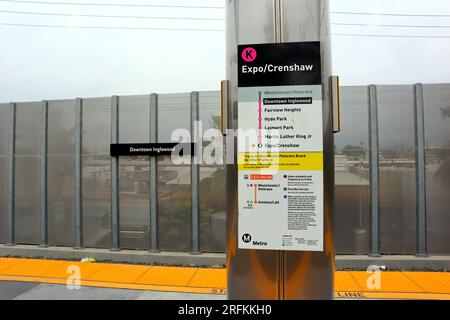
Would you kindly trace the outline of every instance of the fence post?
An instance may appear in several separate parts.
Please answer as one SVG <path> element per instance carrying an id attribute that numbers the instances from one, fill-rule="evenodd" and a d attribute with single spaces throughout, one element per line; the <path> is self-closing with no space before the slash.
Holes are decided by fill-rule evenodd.
<path id="1" fill-rule="evenodd" d="M 111 157 L 111 172 L 111 217 L 112 239 L 112 251 L 120 251 L 120 220 L 119 197 L 119 177 L 119 165 L 118 167 L 119 157 Z M 118 96 L 113 96 L 111 99 L 111 143 L 115 144 L 119 143 L 119 100 Z"/>
<path id="2" fill-rule="evenodd" d="M 201 155 L 201 141 L 197 141 L 197 137 L 202 133 L 197 131 L 201 128 L 197 127 L 195 122 L 199 121 L 199 92 L 191 92 L 190 101 L 190 112 L 191 110 L 190 122 L 191 142 L 195 143 L 194 150 L 191 150 L 191 198 L 192 220 L 192 253 L 196 254 L 200 253 L 199 228 L 200 221 L 199 220 L 199 162 Z"/>
<path id="3" fill-rule="evenodd" d="M 415 130 L 415 137 L 416 175 L 416 184 L 417 204 L 416 208 L 417 220 L 417 249 L 416 256 L 427 256 L 427 226 L 426 203 L 426 180 L 425 147 L 424 109 L 423 84 L 414 84 L 414 108 Z"/>
<path id="4" fill-rule="evenodd" d="M 157 192 L 158 165 L 156 156 L 151 156 L 150 159 L 150 230 L 151 235 L 150 244 L 150 252 L 158 252 L 158 201 Z M 158 143 L 158 95 L 154 93 L 150 95 L 150 143 Z"/>
<path id="5" fill-rule="evenodd" d="M 47 247 L 48 245 L 48 187 L 48 120 L 48 101 L 43 101 L 41 107 L 41 137 L 40 160 L 40 247 Z"/>
<path id="6" fill-rule="evenodd" d="M 78 98 L 75 102 L 75 248 L 80 250 L 83 246 L 83 215 L 82 192 L 82 124 L 83 112 L 82 99 Z"/>
<path id="7" fill-rule="evenodd" d="M 9 135 L 8 142 L 8 200 L 7 223 L 7 246 L 13 246 L 15 242 L 15 160 L 16 128 L 16 103 L 10 103 Z"/>
<path id="8" fill-rule="evenodd" d="M 371 215 L 371 236 L 370 255 L 375 257 L 380 256 L 380 229 L 379 194 L 379 142 L 378 119 L 378 110 L 377 89 L 376 85 L 370 85 L 368 89 L 368 99 L 369 105 L 368 109 L 369 121 L 369 148 L 370 170 L 370 193 L 371 207 L 370 211 Z"/>

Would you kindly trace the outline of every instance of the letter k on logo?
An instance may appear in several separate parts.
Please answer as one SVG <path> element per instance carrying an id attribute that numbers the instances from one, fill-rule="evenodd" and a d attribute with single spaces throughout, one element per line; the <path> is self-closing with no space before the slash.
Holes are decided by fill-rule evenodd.
<path id="1" fill-rule="evenodd" d="M 257 54 L 256 50 L 250 47 L 249 47 L 245 49 L 244 49 L 242 53 L 242 57 L 245 62 L 251 62 L 255 60 L 257 56 Z"/>

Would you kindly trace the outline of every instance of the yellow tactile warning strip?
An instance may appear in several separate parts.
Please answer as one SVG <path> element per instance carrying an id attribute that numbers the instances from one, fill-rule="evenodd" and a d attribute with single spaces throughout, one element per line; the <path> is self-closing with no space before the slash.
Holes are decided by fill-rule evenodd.
<path id="1" fill-rule="evenodd" d="M 424 272 L 418 273 L 408 272 L 404 272 L 405 276 L 414 281 L 423 291 L 428 292 L 432 292 L 436 293 L 445 294 L 450 292 L 450 273 L 443 273 L 438 277 L 434 276 L 433 272 Z"/>
<path id="2" fill-rule="evenodd" d="M 335 277 L 335 287 L 338 291 L 347 292 L 358 292 L 362 290 L 361 288 L 356 282 L 349 271 L 343 271 L 338 273 L 340 275 Z"/>
<path id="3" fill-rule="evenodd" d="M 396 273 L 389 272 L 385 272 L 381 274 L 381 282 L 380 287 L 386 292 L 403 292 L 407 293 L 412 292 L 421 292 L 420 288 L 412 281 L 401 272 L 394 272 Z M 368 273 L 366 272 L 356 271 L 351 273 L 352 277 L 354 278 L 360 288 L 363 290 L 368 287 L 367 283 L 368 279 Z M 369 286 L 371 287 L 376 285 L 374 284 Z"/>
<path id="4" fill-rule="evenodd" d="M 218 294 L 226 294 L 226 269 L 168 267 L 97 263 L 88 263 L 65 261 L 30 259 L 0 258 L 0 281 L 24 281 L 41 283 L 62 284 L 127 289 L 184 292 L 191 293 Z M 384 272 L 378 273 L 358 271 L 336 271 L 335 276 L 335 298 L 370 299 L 429 299 L 450 300 L 450 273 L 428 272 Z"/>
<path id="5" fill-rule="evenodd" d="M 163 285 L 170 286 L 187 287 L 197 270 L 193 268 L 169 267 L 152 267 L 140 277 L 136 281 L 136 283 L 141 284 Z"/>

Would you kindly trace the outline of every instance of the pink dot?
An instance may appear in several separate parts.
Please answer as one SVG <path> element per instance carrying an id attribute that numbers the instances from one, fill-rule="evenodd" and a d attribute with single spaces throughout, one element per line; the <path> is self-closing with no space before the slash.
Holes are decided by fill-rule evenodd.
<path id="1" fill-rule="evenodd" d="M 251 62 L 255 60 L 257 56 L 257 53 L 255 49 L 250 47 L 246 47 L 242 52 L 242 55 L 241 55 L 244 61 L 249 62 Z"/>

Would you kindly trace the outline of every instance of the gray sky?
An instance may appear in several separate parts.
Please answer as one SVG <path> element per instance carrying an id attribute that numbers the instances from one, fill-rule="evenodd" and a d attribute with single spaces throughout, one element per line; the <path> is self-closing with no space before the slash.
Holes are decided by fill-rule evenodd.
<path id="1" fill-rule="evenodd" d="M 370 26 L 348 26 L 332 25 L 332 33 L 337 34 L 347 33 L 352 34 L 407 35 L 426 36 L 448 36 L 449 38 L 393 38 L 333 36 L 333 61 L 334 73 L 341 75 L 344 85 L 375 84 L 407 84 L 419 82 L 430 83 L 450 82 L 450 18 L 450 1 L 446 0 L 335 0 L 331 0 L 331 12 L 362 12 L 431 15 L 448 15 L 448 17 L 414 17 L 347 15 L 339 14 L 331 14 L 331 21 L 335 23 L 356 23 L 380 25 L 437 26 L 447 26 L 447 28 L 409 28 Z"/>
<path id="2" fill-rule="evenodd" d="M 0 25 L 0 101 L 23 101 L 64 98 L 138 94 L 153 92 L 183 92 L 195 90 L 218 90 L 220 81 L 225 77 L 225 32 L 219 31 L 102 30 L 94 29 L 22 27 Z M 341 75 L 343 85 L 392 84 L 450 82 L 450 38 L 386 38 L 333 36 L 333 57 L 334 73 Z M 206 9 L 88 6 L 31 4 L 0 1 L 0 11 L 44 12 L 73 14 L 74 16 L 53 16 L 16 14 L 0 12 L 0 23 L 60 25 L 177 28 L 224 29 L 224 21 L 161 20 L 85 17 L 78 17 L 77 14 L 112 15 L 224 18 L 224 10 Z M 415 14 L 448 14 L 448 17 L 401 17 L 331 14 L 331 21 L 336 23 L 388 24 L 450 26 L 450 0 L 331 0 L 331 11 Z M 332 25 L 332 33 L 440 36 L 450 36 L 450 28 L 414 28 L 351 26 Z M 202 6 L 223 6 L 223 0 L 130 0 L 129 3 Z M 124 0 L 96 0 L 95 3 L 128 3 Z M 86 0 L 48 0 L 54 2 L 89 2 Z"/>

